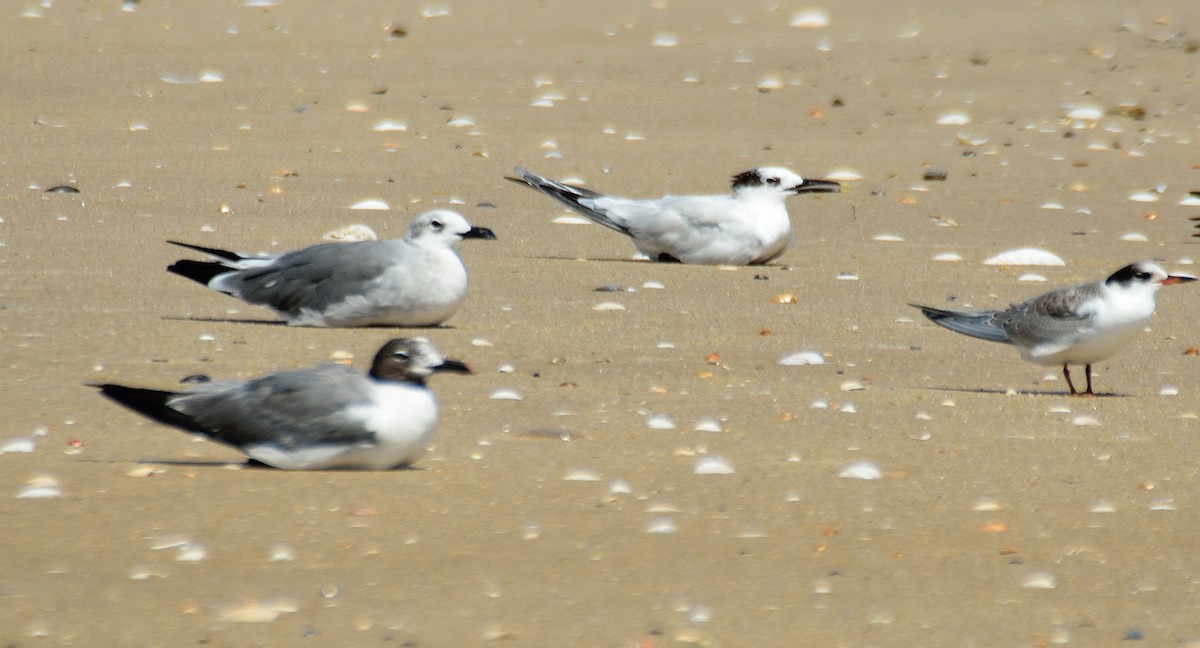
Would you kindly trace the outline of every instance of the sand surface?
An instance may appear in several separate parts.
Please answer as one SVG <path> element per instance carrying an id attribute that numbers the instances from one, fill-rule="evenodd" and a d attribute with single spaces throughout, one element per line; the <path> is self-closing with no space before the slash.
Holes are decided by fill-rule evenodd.
<path id="1" fill-rule="evenodd" d="M 926 323 L 906 302 L 995 307 L 1151 257 L 1188 272 L 1192 207 L 1179 202 L 1200 185 L 1196 70 L 1200 17 L 1193 2 L 826 2 L 830 25 L 808 29 L 788 25 L 806 3 L 690 1 L 300 2 L 128 2 L 19 1 L 1 10 L 0 197 L 0 443 L 29 436 L 34 452 L 0 454 L 0 642 L 7 646 L 687 646 L 1200 646 L 1196 383 L 1200 295 L 1190 286 L 1163 290 L 1152 330 L 1095 370 L 1102 399 L 1069 400 L 1057 372 L 1022 362 L 1011 348 L 969 340 Z M 359 367 L 385 339 L 412 331 L 290 329 L 270 314 L 163 272 L 180 254 L 165 238 L 248 251 L 291 250 L 352 222 L 398 237 L 415 214 L 449 204 L 500 237 L 463 246 L 473 292 L 446 327 L 418 331 L 479 373 L 432 380 L 444 409 L 437 445 L 414 469 L 384 473 L 297 473 L 241 468 L 239 454 L 151 423 L 104 400 L 84 383 L 104 380 L 169 389 L 190 373 L 243 379 L 352 352 Z M 774 265 L 733 270 L 633 262 L 631 243 L 599 226 L 553 224 L 559 206 L 503 179 L 515 164 L 623 196 L 724 192 L 731 174 L 772 163 L 816 178 L 851 169 L 861 175 L 844 194 L 791 199 L 798 243 Z M 993 254 L 1027 245 L 1059 254 L 1065 267 L 1004 268 L 981 263 Z M 30 480 L 55 479 L 61 498 L 16 498 Z M 825 354 L 824 366 L 780 367 L 779 358 L 808 349 Z M 854 461 L 878 465 L 878 481 L 838 477 Z M 694 475 L 705 456 L 723 457 L 734 474 Z M 389 212 L 347 209 L 364 199 L 386 200 Z M 491 400 L 496 388 L 518 389 L 523 400 Z M 652 415 L 672 416 L 676 429 L 650 429 Z M 1098 108 L 1099 119 L 1067 119 L 1074 108 Z M 720 432 L 693 429 L 706 416 L 720 420 Z M 929 168 L 945 170 L 946 181 L 923 181 Z M 80 194 L 45 193 L 67 183 Z"/>

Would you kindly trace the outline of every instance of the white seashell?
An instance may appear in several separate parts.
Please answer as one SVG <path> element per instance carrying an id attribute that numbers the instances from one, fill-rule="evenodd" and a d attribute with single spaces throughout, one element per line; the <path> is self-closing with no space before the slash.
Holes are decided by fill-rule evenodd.
<path id="1" fill-rule="evenodd" d="M 1160 396 L 1175 396 L 1179 395 L 1179 388 L 1173 385 L 1164 385 L 1158 392 Z"/>
<path id="2" fill-rule="evenodd" d="M 996 498 L 988 496 L 983 496 L 978 498 L 972 507 L 972 511 L 979 512 L 994 512 L 1002 510 L 1003 508 L 999 501 Z"/>
<path id="3" fill-rule="evenodd" d="M 722 475 L 733 474 L 736 472 L 733 466 L 723 458 L 715 456 L 707 456 L 698 460 L 695 465 L 693 470 L 693 474 L 700 475 Z"/>
<path id="4" fill-rule="evenodd" d="M 942 114 L 935 122 L 939 125 L 964 125 L 971 122 L 970 116 L 966 112 L 958 111 L 953 111 Z"/>
<path id="5" fill-rule="evenodd" d="M 665 289 L 665 285 L 660 282 L 656 281 L 647 281 L 642 284 L 642 288 L 647 289 Z"/>
<path id="6" fill-rule="evenodd" d="M 654 36 L 652 43 L 653 46 L 658 47 L 672 47 L 676 46 L 680 43 L 678 36 L 670 33 L 659 33 Z"/>
<path id="7" fill-rule="evenodd" d="M 371 129 L 376 132 L 407 132 L 407 125 L 404 121 L 389 120 L 385 120 L 378 123 Z"/>
<path id="8" fill-rule="evenodd" d="M 862 382 L 852 380 L 841 383 L 840 390 L 844 392 L 865 390 L 866 386 Z"/>
<path id="9" fill-rule="evenodd" d="M 185 534 L 177 533 L 148 537 L 147 539 L 150 543 L 149 549 L 154 550 L 161 550 L 181 547 L 190 544 L 192 541 L 190 537 Z"/>
<path id="10" fill-rule="evenodd" d="M 791 27 L 812 29 L 828 27 L 831 21 L 828 12 L 823 9 L 815 8 L 810 8 L 794 13 L 789 24 Z"/>
<path id="11" fill-rule="evenodd" d="M 1019 282 L 1033 282 L 1038 283 L 1045 282 L 1048 280 L 1045 276 L 1033 273 L 1026 273 L 1019 276 L 1018 279 Z"/>
<path id="12" fill-rule="evenodd" d="M 825 364 L 825 359 L 821 353 L 814 351 L 804 351 L 784 357 L 778 361 L 778 364 L 784 366 L 798 366 L 821 365 Z"/>
<path id="13" fill-rule="evenodd" d="M 475 121 L 469 116 L 455 116 L 447 122 L 447 125 L 453 127 L 468 127 L 476 125 Z"/>
<path id="14" fill-rule="evenodd" d="M 563 481 L 593 482 L 601 480 L 600 474 L 593 470 L 582 468 L 573 468 L 567 470 L 563 477 Z"/>
<path id="15" fill-rule="evenodd" d="M 655 517 L 648 521 L 644 532 L 651 534 L 670 534 L 675 533 L 678 529 L 677 525 L 673 519 L 668 517 Z"/>
<path id="16" fill-rule="evenodd" d="M 856 414 L 858 410 L 856 406 L 853 402 L 847 402 L 842 404 L 838 411 L 841 413 L 852 414 Z"/>
<path id="17" fill-rule="evenodd" d="M 1041 205 L 1040 208 L 1050 210 L 1061 210 L 1065 208 L 1061 203 L 1050 201 L 1052 202 L 1046 202 Z"/>
<path id="18" fill-rule="evenodd" d="M 783 82 L 778 77 L 772 76 L 762 78 L 758 83 L 756 87 L 760 90 L 777 90 L 783 88 L 784 86 Z"/>
<path id="19" fill-rule="evenodd" d="M 610 483 L 609 490 L 609 494 L 632 494 L 633 490 L 631 484 L 627 481 L 623 479 L 617 479 Z"/>
<path id="20" fill-rule="evenodd" d="M 219 621 L 235 623 L 269 623 L 275 621 L 281 614 L 297 612 L 300 608 L 299 603 L 291 599 L 285 598 L 278 598 L 259 601 L 253 601 L 222 605 L 216 608 Z"/>
<path id="21" fill-rule="evenodd" d="M 1188 206 L 1200 206 L 1200 196 L 1191 195 L 1189 194 L 1180 200 L 1178 204 Z"/>
<path id="22" fill-rule="evenodd" d="M 836 280 L 843 281 L 855 281 L 859 280 L 859 276 L 855 274 L 845 273 L 840 273 L 836 278 Z"/>
<path id="23" fill-rule="evenodd" d="M 814 399 L 810 405 L 810 409 L 826 410 L 829 409 L 829 404 L 828 400 L 822 398 Z"/>
<path id="24" fill-rule="evenodd" d="M 379 240 L 376 234 L 369 226 L 362 224 L 356 224 L 329 231 L 322 236 L 323 240 L 338 242 L 354 242 L 372 240 L 370 241 Z"/>
<path id="25" fill-rule="evenodd" d="M 682 511 L 679 507 L 666 501 L 661 500 L 657 500 L 652 502 L 647 506 L 646 511 L 648 513 L 676 513 Z"/>
<path id="26" fill-rule="evenodd" d="M 882 478 L 882 469 L 876 464 L 869 461 L 859 461 L 848 464 L 839 471 L 838 476 L 844 478 L 866 480 L 877 480 Z"/>
<path id="27" fill-rule="evenodd" d="M 1155 500 L 1149 504 L 1149 511 L 1177 511 L 1177 506 L 1174 500 L 1169 498 Z"/>
<path id="28" fill-rule="evenodd" d="M 901 242 L 905 240 L 903 237 L 897 235 L 887 234 L 881 234 L 874 237 L 873 240 L 881 242 Z"/>
<path id="29" fill-rule="evenodd" d="M 357 210 L 389 210 L 390 206 L 385 201 L 378 199 L 364 199 L 349 206 L 348 209 Z"/>
<path id="30" fill-rule="evenodd" d="M 144 122 L 134 122 L 129 125 L 129 130 L 134 132 L 141 131 L 148 131 L 149 129 L 148 125 Z"/>
<path id="31" fill-rule="evenodd" d="M 36 442 L 31 437 L 15 437 L 3 443 L 0 447 L 0 454 L 11 453 L 32 453 L 36 448 Z"/>
<path id="32" fill-rule="evenodd" d="M 178 548 L 179 552 L 174 560 L 181 562 L 199 562 L 205 560 L 208 556 L 208 550 L 204 545 L 194 542 L 190 542 Z"/>
<path id="33" fill-rule="evenodd" d="M 589 225 L 593 223 L 584 217 L 576 216 L 561 216 L 552 220 L 551 222 L 557 224 L 584 225 Z"/>
<path id="34" fill-rule="evenodd" d="M 1160 201 L 1160 196 L 1152 192 L 1135 192 L 1129 196 L 1128 200 L 1135 202 L 1139 202 L 1150 203 Z"/>
<path id="35" fill-rule="evenodd" d="M 1068 106 L 1066 116 L 1068 119 L 1082 121 L 1099 121 L 1104 115 L 1104 110 L 1099 106 L 1083 104 L 1085 105 Z"/>
<path id="36" fill-rule="evenodd" d="M 958 254 L 953 252 L 947 252 L 936 255 L 931 260 L 946 262 L 957 262 L 962 261 L 963 258 Z"/>
<path id="37" fill-rule="evenodd" d="M 1055 589 L 1057 584 L 1055 575 L 1047 571 L 1034 571 L 1025 575 L 1022 581 L 1022 587 L 1033 589 Z"/>
<path id="38" fill-rule="evenodd" d="M 135 565 L 131 571 L 129 578 L 132 580 L 148 580 L 152 578 L 165 578 L 166 574 L 144 565 Z"/>
<path id="39" fill-rule="evenodd" d="M 984 261 L 984 265 L 999 265 L 1004 266 L 1013 265 L 1066 266 L 1065 262 L 1059 257 L 1049 252 L 1034 248 L 1019 248 L 1003 252 Z"/>
<path id="40" fill-rule="evenodd" d="M 661 341 L 656 344 L 656 348 L 661 349 L 674 349 L 675 347 L 674 343 L 667 341 Z"/>
<path id="41" fill-rule="evenodd" d="M 286 543 L 278 543 L 271 546 L 268 552 L 268 562 L 287 562 L 294 561 L 297 556 L 293 547 Z"/>
<path id="42" fill-rule="evenodd" d="M 371 108 L 369 104 L 359 101 L 351 101 L 346 104 L 344 109 L 346 112 L 359 113 L 363 113 L 370 112 Z"/>
<path id="43" fill-rule="evenodd" d="M 676 423 L 672 416 L 660 414 L 648 416 L 645 420 L 646 427 L 650 429 L 661 430 L 670 430 L 676 428 Z"/>
<path id="44" fill-rule="evenodd" d="M 224 81 L 224 73 L 218 70 L 208 69 L 210 70 L 203 70 L 197 80 L 202 83 L 218 83 Z"/>
<path id="45" fill-rule="evenodd" d="M 522 395 L 517 390 L 509 388 L 497 388 L 490 394 L 490 399 L 495 400 L 523 400 Z"/>
<path id="46" fill-rule="evenodd" d="M 1117 512 L 1116 506 L 1112 503 L 1106 500 L 1096 500 L 1089 508 L 1089 513 L 1113 513 Z"/>
<path id="47" fill-rule="evenodd" d="M 1128 232 L 1130 233 L 1123 234 L 1120 238 L 1120 240 L 1128 242 L 1147 242 L 1149 238 L 1145 235 L 1140 233 L 1134 232 Z"/>
<path id="48" fill-rule="evenodd" d="M 494 344 L 490 341 L 484 338 L 474 338 L 471 342 L 472 345 L 476 347 L 489 348 L 494 347 Z"/>
<path id="49" fill-rule="evenodd" d="M 506 363 L 499 366 L 497 370 L 500 373 L 510 374 L 514 373 L 516 369 L 515 365 Z"/>
<path id="50" fill-rule="evenodd" d="M 451 8 L 450 3 L 426 4 L 420 9 L 420 14 L 423 19 L 430 19 L 451 16 Z"/>
<path id="51" fill-rule="evenodd" d="M 1071 422 L 1073 425 L 1080 426 L 1099 426 L 1100 422 L 1097 418 L 1089 415 L 1082 415 L 1082 414 L 1074 417 Z"/>
<path id="52" fill-rule="evenodd" d="M 60 485 L 56 477 L 47 474 L 35 476 L 27 480 L 26 484 L 16 495 L 16 499 L 38 499 L 61 498 L 62 496 Z"/>
<path id="53" fill-rule="evenodd" d="M 627 135 L 623 138 L 627 141 L 644 141 L 645 139 L 644 135 L 635 132 L 631 132 L 626 134 Z"/>
<path id="54" fill-rule="evenodd" d="M 837 181 L 854 181 L 863 179 L 863 175 L 856 170 L 849 168 L 837 168 L 824 175 L 825 179 Z"/>
<path id="55" fill-rule="evenodd" d="M 709 432 L 722 432 L 723 430 L 721 423 L 718 419 L 711 417 L 705 417 L 698 420 L 693 429 L 696 431 Z"/>
<path id="56" fill-rule="evenodd" d="M 594 306 L 592 310 L 599 311 L 621 311 L 626 310 L 626 307 L 618 303 L 612 302 L 603 302 Z"/>

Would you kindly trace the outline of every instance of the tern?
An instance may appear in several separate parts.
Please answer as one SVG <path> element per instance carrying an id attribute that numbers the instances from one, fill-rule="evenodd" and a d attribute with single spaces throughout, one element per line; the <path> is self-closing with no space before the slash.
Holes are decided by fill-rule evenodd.
<path id="1" fill-rule="evenodd" d="M 1153 262 L 1138 262 L 1121 268 L 1105 279 L 1055 290 L 1013 305 L 1003 311 L 959 312 L 912 304 L 935 324 L 967 336 L 1016 346 L 1023 359 L 1044 366 L 1061 366 L 1072 396 L 1095 396 L 1092 383 L 1092 365 L 1117 353 L 1144 329 L 1155 312 L 1155 293 L 1163 286 L 1195 281 L 1194 277 L 1169 274 Z M 1072 381 L 1068 366 L 1072 365 L 1085 365 L 1086 389 L 1078 392 Z"/>
<path id="2" fill-rule="evenodd" d="M 783 254 L 794 240 L 785 201 L 788 196 L 807 193 L 834 193 L 840 191 L 840 184 L 830 180 L 806 179 L 783 167 L 761 167 L 732 177 L 732 195 L 694 196 L 667 196 L 654 200 L 639 200 L 609 196 L 542 177 L 516 166 L 515 173 L 520 177 L 507 179 L 530 187 L 558 201 L 594 222 L 630 237 L 640 253 L 655 261 L 716 265 L 754 265 L 768 263 Z"/>

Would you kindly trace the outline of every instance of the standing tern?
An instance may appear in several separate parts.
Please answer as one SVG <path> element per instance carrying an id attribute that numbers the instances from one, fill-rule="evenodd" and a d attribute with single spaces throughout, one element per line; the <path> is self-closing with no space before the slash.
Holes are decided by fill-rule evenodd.
<path id="1" fill-rule="evenodd" d="M 173 241 L 168 242 L 213 256 L 215 261 L 180 260 L 168 267 L 169 271 L 245 301 L 274 309 L 290 325 L 323 327 L 394 326 L 419 327 L 440 325 L 460 308 L 467 295 L 467 272 L 457 250 L 465 238 L 495 240 L 492 230 L 473 226 L 459 213 L 449 210 L 434 210 L 421 215 L 413 221 L 403 239 L 320 244 L 275 256 L 255 257 Z"/>
<path id="2" fill-rule="evenodd" d="M 445 359 L 429 341 L 422 338 L 396 338 L 386 343 L 376 355 L 369 373 L 364 375 L 344 365 L 326 364 L 306 369 L 271 374 L 245 383 L 233 381 L 202 383 L 179 393 L 111 384 L 92 384 L 110 399 L 160 423 L 203 435 L 211 440 L 238 449 L 257 462 L 285 470 L 350 469 L 385 470 L 408 465 L 422 456 L 434 435 L 438 416 L 437 401 L 424 379 L 439 371 L 472 372 L 463 362 Z"/>
<path id="3" fill-rule="evenodd" d="M 1194 277 L 1169 274 L 1156 264 L 1149 262 L 1138 262 L 1119 269 L 1106 279 L 1055 290 L 998 311 L 966 312 L 953 311 L 912 304 L 937 325 L 974 338 L 1015 345 L 1023 359 L 1044 366 L 1061 366 L 1072 395 L 1095 396 L 1092 384 L 1092 365 L 1115 354 L 1130 342 L 1147 324 L 1155 312 L 1155 293 L 1162 286 L 1195 281 Z M 1086 390 L 1080 392 L 1074 387 L 1068 367 L 1072 364 L 1085 366 Z"/>
<path id="4" fill-rule="evenodd" d="M 595 222 L 630 237 L 639 252 L 652 260 L 713 265 L 751 265 L 768 263 L 783 254 L 794 240 L 785 202 L 788 196 L 806 193 L 832 193 L 841 190 L 837 181 L 805 179 L 785 168 L 763 167 L 736 175 L 732 180 L 732 195 L 696 196 L 667 196 L 654 200 L 638 200 L 609 196 L 541 177 L 517 166 L 518 178 L 506 178 L 535 189 Z"/>

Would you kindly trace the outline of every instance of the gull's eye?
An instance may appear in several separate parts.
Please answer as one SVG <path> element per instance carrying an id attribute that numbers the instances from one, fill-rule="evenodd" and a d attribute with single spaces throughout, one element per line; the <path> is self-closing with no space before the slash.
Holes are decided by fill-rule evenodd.
<path id="1" fill-rule="evenodd" d="M 1146 281 L 1152 279 L 1152 273 L 1144 271 L 1136 274 L 1134 277 L 1140 281 Z"/>
<path id="2" fill-rule="evenodd" d="M 772 185 L 779 185 L 782 181 L 778 178 L 772 177 L 766 179 L 766 183 Z"/>
<path id="3" fill-rule="evenodd" d="M 430 222 L 430 226 L 433 231 L 440 231 L 443 227 L 442 221 L 434 220 Z"/>
<path id="4" fill-rule="evenodd" d="M 398 351 L 393 354 L 393 356 L 396 360 L 407 361 L 409 357 L 408 353 L 403 351 Z"/>

